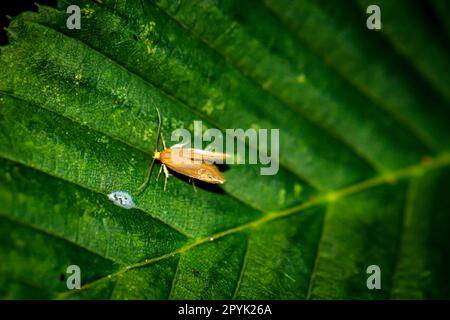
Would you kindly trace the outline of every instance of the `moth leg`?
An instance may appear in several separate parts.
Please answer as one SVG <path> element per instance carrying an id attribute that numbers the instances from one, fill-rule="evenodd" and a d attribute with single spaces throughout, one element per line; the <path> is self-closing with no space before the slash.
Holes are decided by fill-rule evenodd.
<path id="1" fill-rule="evenodd" d="M 162 166 L 164 173 L 165 177 L 164 186 L 164 191 L 166 191 L 167 179 L 168 181 L 169 175 L 170 175 L 166 165 L 162 164 Z"/>
<path id="2" fill-rule="evenodd" d="M 195 184 L 195 180 L 193 178 L 189 178 L 189 182 L 191 182 L 195 193 L 196 191 L 197 193 L 197 190 Z"/>
<path id="3" fill-rule="evenodd" d="M 167 149 L 165 141 L 163 136 L 161 132 L 161 138 L 163 145 L 164 149 Z"/>
<path id="4" fill-rule="evenodd" d="M 164 165 L 162 163 L 161 165 L 156 179 L 156 181 L 157 183 L 162 172 L 163 168 Z"/>

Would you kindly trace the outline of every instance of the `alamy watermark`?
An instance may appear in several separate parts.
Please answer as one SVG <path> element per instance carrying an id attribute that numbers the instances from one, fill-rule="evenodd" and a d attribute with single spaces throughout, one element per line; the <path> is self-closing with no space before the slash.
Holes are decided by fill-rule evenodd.
<path id="1" fill-rule="evenodd" d="M 66 284 L 68 289 L 71 290 L 76 289 L 80 289 L 81 287 L 81 270 L 79 266 L 77 265 L 71 265 L 67 267 L 66 272 L 67 273 L 71 275 L 67 278 Z"/>
<path id="2" fill-rule="evenodd" d="M 172 146 L 172 161 L 186 161 L 187 157 L 182 154 L 191 148 L 198 150 L 202 150 L 205 141 L 209 144 L 203 150 L 218 153 L 222 153 L 227 154 L 227 158 L 214 160 L 215 163 L 236 164 L 261 164 L 260 175 L 276 175 L 279 169 L 279 129 L 258 129 L 250 128 L 246 130 L 240 128 L 230 129 L 226 129 L 224 133 L 220 130 L 215 128 L 209 128 L 203 132 L 203 128 L 202 121 L 194 121 L 193 139 L 190 131 L 184 128 L 180 128 L 173 131 L 171 135 L 171 141 L 177 143 Z"/>
<path id="3" fill-rule="evenodd" d="M 366 273 L 371 275 L 367 278 L 366 285 L 369 290 L 380 289 L 381 289 L 381 270 L 379 266 L 377 265 L 371 265 L 367 267 L 366 272 Z"/>
<path id="4" fill-rule="evenodd" d="M 366 25 L 369 30 L 379 30 L 382 28 L 381 19 L 381 10 L 379 6 L 377 5 L 369 5 L 366 10 L 366 13 L 371 15 L 367 18 L 366 23 Z"/>
<path id="5" fill-rule="evenodd" d="M 79 6 L 75 5 L 71 5 L 67 7 L 66 12 L 66 13 L 70 14 L 66 21 L 66 27 L 70 30 L 77 29 L 81 29 L 81 11 Z"/>

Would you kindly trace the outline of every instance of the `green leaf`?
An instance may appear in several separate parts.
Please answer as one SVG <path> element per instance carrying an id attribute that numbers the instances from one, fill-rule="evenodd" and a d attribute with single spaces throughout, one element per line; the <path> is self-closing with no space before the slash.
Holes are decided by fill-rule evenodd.
<path id="1" fill-rule="evenodd" d="M 450 135 L 448 36 L 417 4 L 381 2 L 383 29 L 374 32 L 366 29 L 366 1 L 270 1 L 208 1 L 73 0 L 60 2 L 58 8 L 39 6 L 38 12 L 26 12 L 12 19 L 7 31 L 10 43 L 0 50 L 0 221 L 0 298 L 87 299 L 425 299 L 450 297 L 449 215 Z M 227 181 L 221 188 L 198 184 L 196 193 L 181 175 L 170 176 L 166 193 L 153 179 L 143 194 L 137 192 L 147 173 L 157 129 L 156 107 L 163 117 L 162 131 L 167 141 L 173 129 L 186 128 L 193 133 L 193 120 L 202 120 L 204 128 L 251 128 L 280 129 L 280 170 L 275 176 L 260 175 L 261 164 L 231 165 L 224 173 Z M 113 204 L 106 195 L 119 190 L 130 192 L 136 208 L 127 210 Z M 66 7 L 72 3 L 81 6 L 81 29 L 68 30 Z M 381 290 L 368 290 L 366 269 L 373 264 L 381 267 Z M 70 264 L 81 268 L 81 290 L 69 290 L 66 284 Z M 449 7 L 436 0 L 426 9 L 445 17 L 437 8 Z"/>

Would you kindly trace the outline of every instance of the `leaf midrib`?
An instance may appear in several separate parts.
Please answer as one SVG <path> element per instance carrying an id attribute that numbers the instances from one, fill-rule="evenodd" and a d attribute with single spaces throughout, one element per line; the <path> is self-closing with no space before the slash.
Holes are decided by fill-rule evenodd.
<path id="1" fill-rule="evenodd" d="M 176 255 L 184 253 L 200 245 L 208 242 L 212 239 L 216 240 L 251 228 L 255 228 L 271 221 L 293 215 L 302 212 L 306 209 L 317 205 L 329 203 L 352 194 L 378 186 L 391 183 L 395 183 L 402 179 L 411 178 L 422 175 L 430 171 L 445 167 L 450 165 L 450 152 L 444 153 L 437 157 L 428 161 L 393 171 L 391 173 L 382 175 L 339 189 L 325 193 L 311 199 L 304 203 L 284 210 L 274 211 L 261 218 L 196 240 L 173 251 L 160 256 L 145 260 L 141 262 L 129 265 L 115 272 L 84 285 L 78 290 L 85 290 L 100 283 L 121 275 L 130 270 L 145 267 Z M 56 294 L 55 299 L 62 299 L 75 293 L 74 291 L 68 291 Z M 319 248 L 316 253 L 316 260 L 319 253 Z M 323 230 L 324 222 L 321 226 Z"/>

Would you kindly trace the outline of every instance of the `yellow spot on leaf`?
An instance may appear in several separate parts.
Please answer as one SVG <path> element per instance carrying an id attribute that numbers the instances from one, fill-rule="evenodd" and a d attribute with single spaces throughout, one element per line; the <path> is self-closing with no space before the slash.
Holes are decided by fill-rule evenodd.
<path id="1" fill-rule="evenodd" d="M 393 184 L 397 182 L 397 177 L 394 175 L 390 173 L 386 173 L 385 175 L 384 173 L 384 178 L 387 183 Z"/>
<path id="2" fill-rule="evenodd" d="M 301 194 L 302 190 L 302 186 L 300 184 L 296 183 L 295 185 L 294 183 L 294 192 L 295 196 L 299 196 Z"/>
<path id="3" fill-rule="evenodd" d="M 144 25 L 141 26 L 141 31 L 139 36 L 140 40 L 142 40 L 146 47 L 148 55 L 149 54 L 153 54 L 156 52 L 156 48 L 154 45 L 154 41 L 158 36 L 158 35 L 155 29 L 156 24 L 154 21 L 150 21 L 148 24 Z"/>
<path id="4" fill-rule="evenodd" d="M 326 200 L 330 202 L 334 202 L 335 201 L 339 198 L 339 195 L 335 192 L 331 192 L 326 195 Z"/>
<path id="5" fill-rule="evenodd" d="M 150 141 L 152 136 L 153 136 L 153 131 L 150 129 L 146 130 L 144 130 L 143 133 L 143 140 L 146 141 Z"/>
<path id="6" fill-rule="evenodd" d="M 84 8 L 83 8 L 80 10 L 86 18 L 91 18 L 92 16 L 95 12 L 95 10 L 88 5 Z"/>
<path id="7" fill-rule="evenodd" d="M 301 73 L 296 79 L 298 83 L 304 83 L 306 81 L 306 77 L 304 73 Z"/>
<path id="8" fill-rule="evenodd" d="M 105 136 L 103 136 L 97 140 L 99 141 L 97 142 L 105 144 L 109 143 L 109 139 Z"/>
<path id="9" fill-rule="evenodd" d="M 211 115 L 214 111 L 214 107 L 213 104 L 211 100 L 208 100 L 204 106 L 203 104 L 202 111 L 204 111 L 207 115 Z"/>

